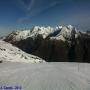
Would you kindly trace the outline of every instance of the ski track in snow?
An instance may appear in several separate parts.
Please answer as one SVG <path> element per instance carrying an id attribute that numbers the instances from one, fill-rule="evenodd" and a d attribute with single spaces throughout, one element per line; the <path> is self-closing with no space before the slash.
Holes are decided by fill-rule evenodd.
<path id="1" fill-rule="evenodd" d="M 25 63 L 9 62 L 4 62 L 0 64 L 0 86 L 13 86 L 18 85 L 22 87 L 22 90 L 90 90 L 90 64 L 84 63 L 65 63 L 61 62 L 55 63 L 45 63 L 35 64 Z"/>

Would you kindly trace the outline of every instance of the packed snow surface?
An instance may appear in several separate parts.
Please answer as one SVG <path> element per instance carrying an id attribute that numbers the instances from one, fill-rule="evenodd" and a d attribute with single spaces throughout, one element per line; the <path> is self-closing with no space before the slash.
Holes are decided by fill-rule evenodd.
<path id="1" fill-rule="evenodd" d="M 56 62 L 52 63 L 43 63 L 33 64 L 25 63 L 9 62 L 4 62 L 0 64 L 0 88 L 1 86 L 4 87 L 2 86 L 11 87 L 19 86 L 23 89 L 20 90 L 90 90 L 90 64 L 84 63 L 65 63 L 61 62 L 55 63 Z"/>
<path id="2" fill-rule="evenodd" d="M 19 49 L 11 44 L 8 43 L 1 40 L 0 41 L 0 60 L 5 61 L 17 62 L 21 62 L 32 63 L 37 63 L 44 62 L 44 60 L 36 56 L 28 54 Z"/>

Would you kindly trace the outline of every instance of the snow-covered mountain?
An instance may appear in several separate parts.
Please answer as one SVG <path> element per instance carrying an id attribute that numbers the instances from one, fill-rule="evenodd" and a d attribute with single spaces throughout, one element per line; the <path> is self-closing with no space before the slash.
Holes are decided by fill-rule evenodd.
<path id="1" fill-rule="evenodd" d="M 19 31 L 19 30 L 15 32 L 13 32 L 6 37 L 6 41 L 13 42 L 22 40 L 26 39 L 30 37 L 34 39 L 39 35 L 41 35 L 43 39 L 47 38 L 49 36 L 50 39 L 63 40 L 64 41 L 68 39 L 68 40 L 73 36 L 71 35 L 75 34 L 75 38 L 77 38 L 79 34 L 79 31 L 74 27 L 70 25 L 68 26 L 58 26 L 54 28 L 50 27 L 51 26 L 46 27 L 42 27 L 36 26 L 29 30 L 27 30 Z"/>
<path id="2" fill-rule="evenodd" d="M 81 31 L 77 29 L 73 26 L 71 25 L 67 25 L 69 26 L 58 26 L 54 28 L 50 27 L 42 27 L 36 26 L 29 30 L 26 30 L 13 32 L 7 36 L 6 37 L 4 40 L 16 46 L 26 52 L 30 54 L 32 54 L 40 57 L 46 60 L 47 61 L 73 61 L 86 62 L 90 62 L 90 56 L 89 54 L 90 50 L 89 45 L 90 47 L 90 34 L 86 32 Z M 75 59 L 76 58 L 78 59 Z"/>
<path id="3" fill-rule="evenodd" d="M 58 27 L 60 30 L 60 32 L 55 36 L 49 38 L 53 39 L 60 40 L 64 41 L 69 40 L 73 37 L 74 34 L 76 39 L 79 35 L 79 31 L 74 27 L 70 25 L 68 26 L 64 27 L 66 26 L 60 28 L 60 26 Z M 58 30 L 57 28 L 56 31 Z"/>
<path id="4" fill-rule="evenodd" d="M 44 39 L 50 34 L 54 32 L 54 28 L 53 28 L 49 26 L 47 27 L 43 27 L 35 26 L 35 27 L 31 29 L 31 33 L 30 37 L 34 37 L 33 38 L 37 37 L 37 35 L 41 35 L 43 38 Z"/>
<path id="5" fill-rule="evenodd" d="M 37 63 L 44 62 L 44 60 L 36 56 L 28 54 L 19 49 L 11 44 L 8 43 L 1 40 L 0 41 L 0 60 L 3 61 L 7 61 L 16 62 L 20 62 L 33 63 Z"/>
<path id="6" fill-rule="evenodd" d="M 44 39 L 50 34 L 54 32 L 54 29 L 48 26 L 49 27 L 42 27 L 37 26 L 33 27 L 31 30 L 27 30 L 19 31 L 21 30 L 15 31 L 11 33 L 6 37 L 6 41 L 13 42 L 22 40 L 26 39 L 30 37 L 34 39 L 39 35 L 41 35 Z"/>

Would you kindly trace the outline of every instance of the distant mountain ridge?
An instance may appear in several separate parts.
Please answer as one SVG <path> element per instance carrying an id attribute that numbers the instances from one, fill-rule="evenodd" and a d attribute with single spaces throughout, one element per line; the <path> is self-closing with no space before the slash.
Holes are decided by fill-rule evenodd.
<path id="1" fill-rule="evenodd" d="M 79 31 L 74 27 L 70 25 L 66 26 L 62 27 L 64 26 L 58 26 L 55 28 L 49 27 L 51 26 L 46 27 L 42 27 L 36 26 L 34 27 L 30 30 L 16 31 L 13 32 L 9 34 L 6 38 L 8 41 L 14 41 L 12 42 L 17 41 L 18 41 L 29 38 L 29 37 L 33 38 L 33 39 L 39 35 L 41 35 L 43 38 L 44 39 L 48 37 L 48 36 L 52 39 L 58 39 L 65 40 L 67 37 L 69 39 L 71 36 L 73 31 L 75 31 L 75 35 L 76 39 L 79 34 Z M 58 32 L 55 36 L 54 32 L 55 33 Z M 49 35 L 53 34 L 52 35 L 52 36 Z"/>
<path id="2" fill-rule="evenodd" d="M 47 61 L 69 61 L 74 62 L 72 61 L 81 62 L 90 62 L 90 47 L 89 49 L 90 43 L 90 33 L 81 31 L 76 29 L 77 28 L 71 25 L 67 25 L 69 26 L 58 26 L 55 28 L 49 27 L 51 26 L 46 27 L 42 27 L 36 26 L 34 27 L 30 30 L 26 30 L 13 32 L 7 36 L 6 37 L 4 40 L 15 45 L 24 51 L 28 53 L 36 55 L 46 60 Z"/>

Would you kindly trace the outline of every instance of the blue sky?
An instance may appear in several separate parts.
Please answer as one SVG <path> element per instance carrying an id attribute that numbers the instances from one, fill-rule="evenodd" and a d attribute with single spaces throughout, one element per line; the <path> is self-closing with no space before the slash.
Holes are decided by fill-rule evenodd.
<path id="1" fill-rule="evenodd" d="M 83 30 L 87 30 L 90 29 L 90 0 L 0 0 L 0 35 L 3 35 L 16 29 L 19 29 L 30 28 L 36 25 L 42 26 L 46 26 L 49 25 L 55 27 L 57 25 L 68 25 L 70 24 L 75 26 Z"/>

